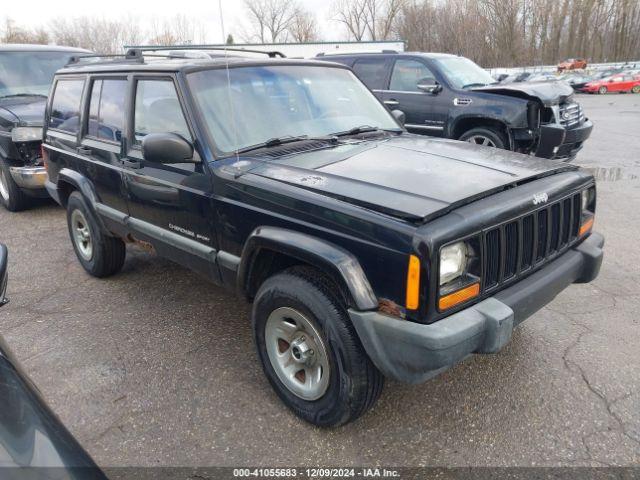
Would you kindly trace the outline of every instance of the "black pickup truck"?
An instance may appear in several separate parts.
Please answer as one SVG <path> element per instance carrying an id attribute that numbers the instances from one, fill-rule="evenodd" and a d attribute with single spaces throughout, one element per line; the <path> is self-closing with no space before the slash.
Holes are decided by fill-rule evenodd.
<path id="1" fill-rule="evenodd" d="M 320 56 L 322 60 L 342 63 L 351 67 L 359 78 L 391 109 L 397 109 L 405 113 L 407 130 L 415 133 L 445 137 L 560 160 L 572 160 L 590 136 L 593 126 L 573 97 L 573 89 L 563 82 L 533 82 L 500 84 L 491 77 L 489 73 L 467 58 L 448 54 L 388 51 L 383 53 L 347 54 Z"/>
<path id="2" fill-rule="evenodd" d="M 54 73 L 68 62 L 72 56 L 90 52 L 77 48 L 42 45 L 9 44 L 0 46 L 0 204 L 10 211 L 19 211 L 28 206 L 32 197 L 48 197 L 44 184 L 46 177 L 40 150 L 42 135 L 42 124 L 47 95 L 50 89 Z"/>
<path id="3" fill-rule="evenodd" d="M 572 283 L 590 282 L 599 272 L 604 237 L 592 231 L 596 201 L 594 177 L 574 166 L 467 143 L 409 134 L 346 66 L 318 61 L 230 57 L 207 59 L 151 58 L 134 49 L 123 58 L 71 65 L 57 73 L 45 117 L 44 150 L 49 176 L 46 189 L 66 210 L 71 243 L 83 268 L 101 278 L 118 272 L 125 260 L 125 242 L 140 241 L 153 246 L 156 252 L 253 301 L 252 322 L 259 360 L 276 393 L 297 415 L 319 426 L 341 425 L 360 416 L 377 401 L 385 376 L 411 383 L 424 381 L 474 353 L 497 353 L 509 342 L 514 328 Z"/>

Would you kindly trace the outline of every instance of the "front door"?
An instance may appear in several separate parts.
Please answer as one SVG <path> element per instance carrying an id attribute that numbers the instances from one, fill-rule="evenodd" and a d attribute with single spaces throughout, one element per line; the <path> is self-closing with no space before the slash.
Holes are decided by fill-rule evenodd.
<path id="1" fill-rule="evenodd" d="M 443 136 L 445 128 L 450 103 L 447 99 L 449 95 L 446 90 L 435 93 L 428 93 L 418 89 L 417 85 L 421 83 L 435 84 L 436 80 L 434 75 L 424 62 L 418 59 L 397 59 L 394 63 L 389 82 L 389 88 L 383 92 L 383 101 L 391 109 L 398 109 L 404 112 L 406 117 L 405 126 L 410 132 L 438 136 Z"/>
<path id="2" fill-rule="evenodd" d="M 213 225 L 212 196 L 212 182 L 207 168 L 196 151 L 192 162 L 163 164 L 146 161 L 143 157 L 141 145 L 145 136 L 154 133 L 175 133 L 193 143 L 193 137 L 184 113 L 183 104 L 171 77 L 147 77 L 133 78 L 132 91 L 133 124 L 130 132 L 126 156 L 123 160 L 131 225 L 143 239 L 151 242 L 163 254 L 174 258 L 181 257 L 181 262 L 208 276 L 216 276 L 210 262 L 215 252 L 216 245 Z"/>

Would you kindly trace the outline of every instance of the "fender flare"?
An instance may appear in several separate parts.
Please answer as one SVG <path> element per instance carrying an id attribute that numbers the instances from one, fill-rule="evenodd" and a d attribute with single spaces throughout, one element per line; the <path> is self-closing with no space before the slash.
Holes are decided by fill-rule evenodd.
<path id="1" fill-rule="evenodd" d="M 295 231 L 277 227 L 263 226 L 255 229 L 249 236 L 244 246 L 238 269 L 237 280 L 237 289 L 246 295 L 250 271 L 252 263 L 261 250 L 269 250 L 293 257 L 331 274 L 332 278 L 336 278 L 342 281 L 348 290 L 355 308 L 359 310 L 373 310 L 378 308 L 378 301 L 364 272 L 358 260 L 349 252 L 341 247 L 316 237 Z"/>
<path id="2" fill-rule="evenodd" d="M 80 192 L 87 202 L 88 207 L 91 211 L 99 225 L 104 232 L 108 232 L 108 230 L 105 226 L 96 208 L 96 204 L 99 203 L 99 199 L 95 191 L 95 189 L 91 181 L 79 172 L 67 168 L 63 168 L 59 171 L 56 186 L 59 192 L 62 183 L 67 183 L 71 185 Z"/>

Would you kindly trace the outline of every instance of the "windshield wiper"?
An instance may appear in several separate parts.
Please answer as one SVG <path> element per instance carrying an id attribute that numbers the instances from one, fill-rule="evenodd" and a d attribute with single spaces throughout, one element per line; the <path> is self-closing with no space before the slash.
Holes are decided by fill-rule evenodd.
<path id="1" fill-rule="evenodd" d="M 488 85 L 490 84 L 480 83 L 471 83 L 469 84 L 463 85 L 462 89 L 464 89 L 474 87 L 483 87 Z"/>
<path id="2" fill-rule="evenodd" d="M 375 127 L 368 125 L 362 125 L 350 129 L 345 131 L 339 132 L 332 134 L 337 137 L 355 135 L 359 134 L 379 131 L 390 132 L 398 133 L 404 131 L 401 129 L 383 129 Z"/>
<path id="3" fill-rule="evenodd" d="M 47 95 L 40 94 L 34 93 L 19 93 L 17 94 L 12 94 L 0 96 L 0 98 L 22 97 L 32 96 L 39 97 L 47 98 Z"/>
<path id="4" fill-rule="evenodd" d="M 325 141 L 331 143 L 337 143 L 337 137 L 332 135 L 328 136 L 310 137 L 307 135 L 303 135 L 301 136 L 291 136 L 275 137 L 263 142 L 240 149 L 236 151 L 239 154 L 245 153 L 264 148 L 269 148 L 289 143 L 300 141 L 311 141 L 315 140 L 320 141 Z"/>

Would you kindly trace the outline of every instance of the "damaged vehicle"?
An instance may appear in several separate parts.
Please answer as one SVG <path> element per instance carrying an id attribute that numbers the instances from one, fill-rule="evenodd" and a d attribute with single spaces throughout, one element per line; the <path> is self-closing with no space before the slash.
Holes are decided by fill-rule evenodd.
<path id="1" fill-rule="evenodd" d="M 55 71 L 64 66 L 72 56 L 88 52 L 75 48 L 42 45 L 0 44 L 0 203 L 9 211 L 20 211 L 28 206 L 31 198 L 48 197 L 44 184 L 46 176 L 40 150 L 42 135 L 42 125 L 46 100 Z"/>
<path id="2" fill-rule="evenodd" d="M 390 110 L 398 109 L 406 114 L 406 127 L 410 132 L 459 140 L 549 158 L 569 161 L 573 159 L 591 134 L 593 125 L 585 116 L 580 105 L 574 100 L 572 88 L 561 81 L 498 83 L 489 73 L 467 58 L 449 54 L 384 52 L 380 53 L 322 55 L 319 59 L 342 63 L 351 67 L 356 74 Z"/>
<path id="3" fill-rule="evenodd" d="M 300 417 L 318 426 L 337 426 L 356 419 L 372 407 L 380 395 L 385 377 L 409 383 L 423 382 L 473 354 L 497 353 L 509 343 L 514 329 L 571 284 L 589 282 L 597 276 L 603 256 L 603 237 L 593 230 L 596 205 L 595 177 L 576 166 L 462 142 L 410 134 L 399 124 L 400 113 L 391 114 L 350 70 L 342 64 L 299 59 L 238 57 L 199 59 L 145 57 L 140 50 L 132 50 L 123 58 L 73 64 L 57 72 L 46 112 L 43 149 L 49 177 L 45 186 L 66 211 L 71 244 L 82 267 L 96 278 L 117 274 L 126 260 L 126 242 L 138 241 L 252 302 L 252 328 L 259 361 L 276 394 Z"/>

